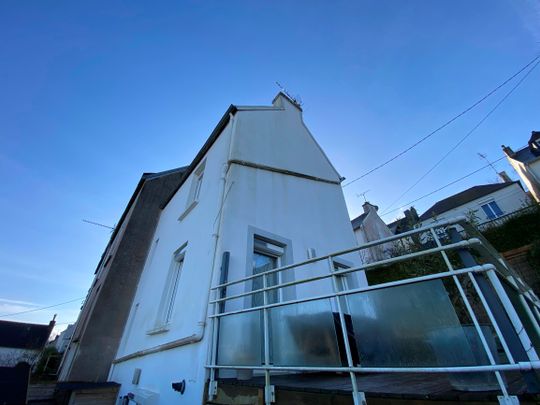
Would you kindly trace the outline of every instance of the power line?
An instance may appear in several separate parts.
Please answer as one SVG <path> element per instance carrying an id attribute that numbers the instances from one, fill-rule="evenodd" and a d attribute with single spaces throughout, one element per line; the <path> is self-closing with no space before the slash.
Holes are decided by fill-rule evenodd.
<path id="1" fill-rule="evenodd" d="M 110 226 L 99 223 L 92 221 L 84 219 L 82 219 L 83 222 L 98 226 L 106 228 L 113 230 L 116 228 Z"/>
<path id="2" fill-rule="evenodd" d="M 28 310 L 22 311 L 15 313 L 4 314 L 0 315 L 0 317 L 8 317 L 23 314 L 39 311 L 63 305 L 77 301 L 84 299 L 86 297 L 81 297 L 72 300 L 52 305 Z"/>
<path id="3" fill-rule="evenodd" d="M 428 134 L 423 137 L 413 144 L 389 159 L 369 170 L 360 176 L 343 185 L 343 188 L 348 186 L 361 179 L 389 164 L 425 141 L 452 123 L 456 120 L 470 111 L 480 104 L 508 83 L 534 63 L 540 58 L 540 54 L 514 74 L 487 94 L 467 108 Z"/>
<path id="4" fill-rule="evenodd" d="M 395 204 L 405 195 L 417 185 L 434 170 L 455 150 L 491 116 L 503 102 L 507 100 L 508 98 L 521 84 L 540 63 L 538 60 L 526 73 L 503 97 L 475 126 L 468 132 L 440 159 L 426 172 L 413 184 L 406 190 L 393 202 L 386 208 L 388 210 Z"/>
<path id="5" fill-rule="evenodd" d="M 465 179 L 481 171 L 490 166 L 489 164 L 480 168 L 449 183 L 420 197 L 392 210 L 387 211 L 380 215 L 383 216 L 389 214 L 389 213 L 397 211 L 405 207 L 407 207 L 414 203 L 430 196 L 444 189 Z M 504 156 L 490 163 L 492 164 L 496 163 L 505 158 Z"/>

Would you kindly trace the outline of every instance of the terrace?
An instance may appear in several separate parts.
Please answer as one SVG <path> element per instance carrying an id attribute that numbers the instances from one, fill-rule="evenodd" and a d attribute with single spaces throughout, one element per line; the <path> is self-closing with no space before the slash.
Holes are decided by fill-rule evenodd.
<path id="1" fill-rule="evenodd" d="M 540 301 L 481 235 L 465 218 L 459 217 L 349 249 L 266 271 L 247 277 L 230 280 L 227 259 L 223 263 L 220 284 L 213 287 L 212 349 L 209 361 L 208 403 L 228 403 L 234 395 L 253 398 L 254 403 L 313 403 L 314 398 L 321 403 L 379 403 L 391 400 L 485 401 L 512 404 L 534 399 L 540 388 L 536 373 L 540 365 L 537 352 L 540 348 Z M 367 250 L 384 246 L 386 259 L 370 262 L 360 260 Z M 352 282 L 352 275 L 366 273 L 368 285 L 358 285 Z M 302 286 L 297 295 L 281 293 Z"/>

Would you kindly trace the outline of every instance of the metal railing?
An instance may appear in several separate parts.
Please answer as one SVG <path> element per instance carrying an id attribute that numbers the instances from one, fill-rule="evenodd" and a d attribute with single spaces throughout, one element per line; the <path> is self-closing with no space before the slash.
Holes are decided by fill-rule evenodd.
<path id="1" fill-rule="evenodd" d="M 249 370 L 263 374 L 265 383 L 264 396 L 265 405 L 275 401 L 274 387 L 271 383 L 271 373 L 326 372 L 347 372 L 351 380 L 352 394 L 355 405 L 366 403 L 365 394 L 358 389 L 357 374 L 376 373 L 492 373 L 501 392 L 500 403 L 513 403 L 516 399 L 509 394 L 502 372 L 531 370 L 540 368 L 540 362 L 529 333 L 540 334 L 540 302 L 535 294 L 503 260 L 478 231 L 462 216 L 344 250 L 229 281 L 223 275 L 220 283 L 212 288 L 211 301 L 214 311 L 210 318 L 212 322 L 212 346 L 207 367 L 210 373 L 209 389 L 208 393 L 210 400 L 217 395 L 217 370 Z M 355 359 L 357 348 L 352 346 L 347 320 L 351 318 L 348 299 L 375 291 L 399 291 L 395 288 L 422 284 L 435 280 L 446 280 L 454 286 L 479 339 L 484 356 L 489 364 L 426 366 L 362 366 L 362 360 Z M 336 334 L 341 333 L 341 342 L 345 352 L 340 365 L 332 364 L 327 366 L 285 365 L 273 364 L 271 357 L 271 330 L 270 323 L 271 311 L 281 307 L 293 306 L 328 299 L 340 320 L 335 324 Z M 261 361 L 247 364 L 222 364 L 218 361 L 220 341 L 231 338 L 220 334 L 220 321 L 232 316 L 255 312 L 262 313 L 261 320 Z M 384 271 L 396 265 L 409 263 L 435 255 L 442 259 L 443 267 L 431 269 L 431 273 L 350 288 L 344 287 L 343 277 L 363 272 Z M 413 240 L 429 240 L 430 243 L 420 243 L 421 249 L 406 249 L 404 254 L 346 268 L 336 268 L 335 261 L 341 256 L 359 253 L 373 247 L 392 243 L 410 247 L 414 244 Z M 304 296 L 278 301 L 270 297 L 272 292 L 303 285 L 311 286 L 323 280 L 332 281 L 329 292 L 310 294 L 308 289 Z M 492 339 L 481 325 L 478 312 L 489 321 L 506 357 L 506 361 L 500 361 L 495 357 L 490 343 Z M 320 266 L 323 262 L 327 268 L 325 273 L 296 278 L 289 281 L 276 281 L 276 274 L 295 274 L 309 266 Z M 235 308 L 226 310 L 226 303 L 249 299 L 256 294 L 262 294 L 264 303 L 255 306 L 239 305 Z M 464 288 L 465 278 L 478 298 L 480 303 L 471 302 L 468 291 Z M 521 311 L 516 310 L 507 292 L 509 288 L 522 306 Z M 262 278 L 263 288 L 253 289 L 253 280 Z M 227 290 L 232 288 L 244 291 L 228 295 Z M 456 255 L 464 267 L 456 268 Z M 462 239 L 457 230 L 466 235 L 466 239 Z"/>
<path id="2" fill-rule="evenodd" d="M 501 216 L 487 221 L 477 225 L 477 228 L 481 231 L 483 231 L 491 228 L 495 228 L 502 225 L 512 218 L 518 217 L 522 215 L 532 213 L 540 210 L 540 204 L 535 203 L 530 205 L 510 213 Z"/>

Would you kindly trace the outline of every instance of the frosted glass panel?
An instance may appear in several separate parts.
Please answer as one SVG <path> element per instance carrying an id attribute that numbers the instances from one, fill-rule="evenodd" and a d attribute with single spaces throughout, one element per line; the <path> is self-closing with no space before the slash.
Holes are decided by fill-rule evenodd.
<path id="1" fill-rule="evenodd" d="M 347 297 L 362 366 L 447 366 L 487 364 L 487 356 L 480 349 L 478 335 L 472 326 L 463 327 L 460 323 L 441 279 L 355 294 Z"/>
<path id="2" fill-rule="evenodd" d="M 262 317 L 260 311 L 253 311 L 244 313 L 225 316 L 220 319 L 218 349 L 218 364 L 223 365 L 253 365 L 258 366 L 262 364 L 262 344 L 261 321 Z"/>
<path id="3" fill-rule="evenodd" d="M 274 308 L 270 310 L 271 344 L 272 361 L 274 365 L 287 366 L 342 366 L 339 353 L 333 314 L 329 299 L 325 299 Z"/>

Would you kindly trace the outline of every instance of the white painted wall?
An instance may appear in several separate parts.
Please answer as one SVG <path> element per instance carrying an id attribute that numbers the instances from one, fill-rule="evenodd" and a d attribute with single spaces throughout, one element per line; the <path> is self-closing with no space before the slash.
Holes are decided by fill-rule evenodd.
<path id="1" fill-rule="evenodd" d="M 70 324 L 65 330 L 60 333 L 55 343 L 55 347 L 56 349 L 59 353 L 63 353 L 67 348 L 69 344 L 74 331 L 75 326 L 74 324 Z"/>
<path id="2" fill-rule="evenodd" d="M 205 332 L 201 342 L 125 361 L 114 365 L 109 378 L 122 384 L 121 395 L 139 388 L 159 394 L 159 404 L 201 404 L 207 372 L 205 368 L 210 341 L 206 309 L 210 280 L 217 284 L 223 251 L 231 252 L 229 280 L 245 277 L 251 264 L 252 252 L 249 247 L 254 233 L 262 233 L 290 241 L 291 261 L 306 260 L 308 247 L 315 249 L 317 256 L 356 245 L 339 181 L 339 176 L 303 124 L 300 112 L 287 100 L 280 95 L 274 105 L 275 109 L 240 109 L 207 153 L 200 199 L 196 206 L 179 221 L 187 205 L 193 174 L 186 181 L 163 211 L 156 229 L 154 240 L 139 285 L 118 353 L 118 357 Z M 187 247 L 172 322 L 162 333 L 147 334 L 156 328 L 155 321 L 174 251 L 187 242 Z M 335 184 L 307 179 L 238 164 L 227 164 L 232 159 L 297 172 L 335 182 Z M 299 286 L 294 291 L 297 297 L 331 291 L 330 282 L 322 282 L 313 287 Z M 185 380 L 187 384 L 185 394 L 181 395 L 171 389 L 171 382 Z M 301 276 L 327 271 L 326 267 L 314 266 L 304 271 Z M 137 387 L 131 384 L 134 368 L 143 370 Z M 345 258 L 352 266 L 360 263 L 359 255 L 349 255 Z M 365 276 L 356 276 L 354 282 L 365 285 Z M 214 235 L 219 232 L 217 243 Z M 220 210 L 223 195 L 225 200 Z"/>
<path id="3" fill-rule="evenodd" d="M 394 235 L 390 229 L 378 215 L 378 207 L 366 203 L 363 205 L 364 211 L 367 214 L 362 223 L 354 232 L 358 244 L 361 245 L 373 241 L 393 236 Z M 366 262 L 371 262 L 384 259 L 390 257 L 394 246 L 393 243 L 387 243 L 375 246 L 361 251 L 362 260 Z"/>
<path id="4" fill-rule="evenodd" d="M 20 362 L 25 362 L 33 366 L 39 356 L 40 352 L 39 350 L 30 350 L 26 349 L 12 348 L 0 347 L 0 366 L 5 367 L 12 367 L 16 366 Z"/>
<path id="5" fill-rule="evenodd" d="M 518 183 L 513 184 L 488 195 L 472 201 L 436 216 L 436 219 L 430 219 L 422 221 L 420 225 L 424 226 L 436 222 L 436 220 L 442 220 L 462 215 L 468 216 L 470 212 L 474 212 L 478 220 L 478 224 L 481 224 L 490 220 L 481 207 L 482 205 L 492 201 L 496 202 L 503 212 L 503 215 L 509 214 L 522 208 L 528 203 L 528 197 Z"/>

